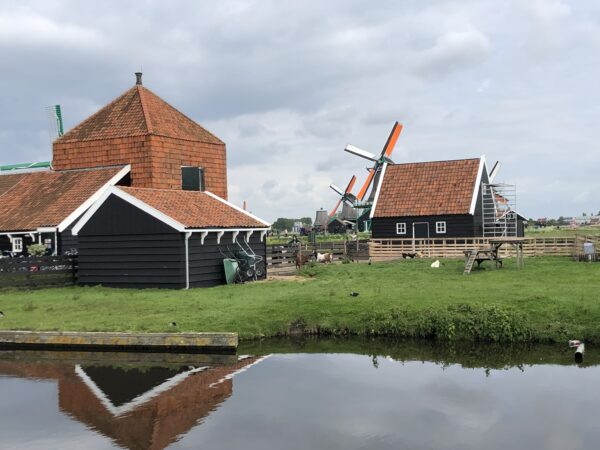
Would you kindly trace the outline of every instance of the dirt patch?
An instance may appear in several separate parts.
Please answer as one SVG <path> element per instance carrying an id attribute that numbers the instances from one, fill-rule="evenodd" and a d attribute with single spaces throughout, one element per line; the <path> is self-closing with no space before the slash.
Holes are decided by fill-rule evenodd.
<path id="1" fill-rule="evenodd" d="M 266 280 L 262 280 L 261 282 L 284 281 L 290 281 L 303 283 L 309 280 L 310 279 L 296 274 L 291 274 L 289 275 L 268 275 L 268 276 Z"/>

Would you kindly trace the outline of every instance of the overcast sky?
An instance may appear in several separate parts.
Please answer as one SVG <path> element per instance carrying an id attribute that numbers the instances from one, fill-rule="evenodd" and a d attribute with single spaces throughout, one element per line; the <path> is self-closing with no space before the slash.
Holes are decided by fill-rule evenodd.
<path id="1" fill-rule="evenodd" d="M 527 217 L 570 215 L 600 211 L 600 2 L 547 0 L 376 1 L 283 1 L 154 2 L 4 1 L 0 0 L 0 164 L 51 159 L 49 128 L 44 106 L 61 103 L 67 130 L 135 84 L 133 72 L 143 68 L 145 86 L 216 134 L 227 143 L 230 200 L 238 204 L 247 199 L 250 210 L 266 219 L 311 215 L 320 207 L 330 209 L 338 199 L 328 183 L 345 185 L 353 173 L 361 183 L 367 175 L 365 162 L 342 151 L 347 142 L 379 153 L 395 120 L 406 125 L 392 157 L 397 163 L 484 156 L 491 162 L 502 160 L 503 166 L 497 180 L 517 184 L 519 210 Z"/>

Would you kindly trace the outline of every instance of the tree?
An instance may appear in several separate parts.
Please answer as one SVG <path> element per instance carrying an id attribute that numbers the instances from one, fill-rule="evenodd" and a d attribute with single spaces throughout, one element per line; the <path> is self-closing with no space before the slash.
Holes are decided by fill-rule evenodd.
<path id="1" fill-rule="evenodd" d="M 289 232 L 292 228 L 295 220 L 294 219 L 282 218 L 278 218 L 272 225 L 272 229 L 276 230 L 277 231 L 283 231 L 288 230 Z"/>
<path id="2" fill-rule="evenodd" d="M 299 220 L 304 224 L 308 226 L 312 226 L 312 218 L 310 217 L 304 217 Z"/>

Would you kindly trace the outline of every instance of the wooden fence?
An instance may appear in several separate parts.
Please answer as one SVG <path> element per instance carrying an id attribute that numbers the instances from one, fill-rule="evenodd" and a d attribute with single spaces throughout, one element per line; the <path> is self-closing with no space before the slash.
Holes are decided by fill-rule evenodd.
<path id="1" fill-rule="evenodd" d="M 369 249 L 367 240 L 362 240 L 357 243 L 356 241 L 344 241 L 318 242 L 314 245 L 305 243 L 297 244 L 277 244 L 267 245 L 267 259 L 268 273 L 273 274 L 277 274 L 283 272 L 288 272 L 295 268 L 296 254 L 299 250 L 304 256 L 316 251 L 320 253 L 333 253 L 334 261 L 338 261 L 347 257 L 354 260 L 365 260 L 369 259 L 368 252 Z"/>
<path id="2" fill-rule="evenodd" d="M 75 284 L 77 279 L 77 261 L 76 257 L 70 256 L 47 256 L 42 257 L 4 258 L 0 259 L 0 288 L 34 288 L 66 286 Z"/>
<path id="3" fill-rule="evenodd" d="M 399 259 L 405 254 L 417 253 L 419 256 L 430 257 L 463 258 L 466 251 L 489 246 L 489 240 L 484 238 L 448 238 L 441 239 L 371 239 L 369 245 L 369 255 L 375 261 Z M 524 238 L 523 243 L 523 256 L 573 256 L 577 237 L 559 237 L 553 238 L 547 237 L 545 238 Z M 510 257 L 515 255 L 515 248 L 509 244 L 504 244 L 501 249 L 500 254 L 504 257 Z"/>

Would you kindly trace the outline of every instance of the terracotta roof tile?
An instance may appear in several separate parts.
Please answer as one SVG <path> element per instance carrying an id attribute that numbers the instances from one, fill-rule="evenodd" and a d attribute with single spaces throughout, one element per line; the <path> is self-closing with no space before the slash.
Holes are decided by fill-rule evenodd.
<path id="1" fill-rule="evenodd" d="M 381 188 L 373 217 L 427 216 L 431 215 L 464 214 L 469 213 L 480 162 L 480 158 L 470 159 L 388 165 L 382 181 Z"/>
<path id="2" fill-rule="evenodd" d="M 221 140 L 147 89 L 140 85 L 136 85 L 91 116 L 73 128 L 57 140 L 56 143 L 79 141 L 86 141 L 146 135 L 156 135 L 206 143 L 223 144 Z"/>
<path id="3" fill-rule="evenodd" d="M 240 211 L 221 200 L 210 195 L 205 192 L 177 190 L 120 187 L 118 188 L 131 195 L 182 224 L 187 228 L 265 228 L 269 226 L 257 220 L 246 213 Z"/>
<path id="4" fill-rule="evenodd" d="M 0 231 L 31 231 L 44 226 L 57 226 L 83 203 L 106 184 L 120 171 L 123 167 L 113 167 L 89 170 L 53 171 L 34 172 L 25 174 L 0 175 L 0 193 L 5 185 L 12 183 L 12 187 L 4 191 L 0 198 Z"/>

